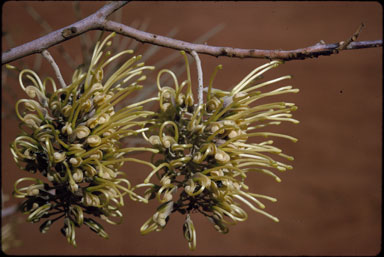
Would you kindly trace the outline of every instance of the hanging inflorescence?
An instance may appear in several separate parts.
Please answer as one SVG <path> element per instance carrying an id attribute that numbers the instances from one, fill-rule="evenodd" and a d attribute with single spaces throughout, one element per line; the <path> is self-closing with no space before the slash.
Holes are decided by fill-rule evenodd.
<path id="1" fill-rule="evenodd" d="M 95 221 L 92 216 L 99 217 L 112 224 L 119 224 L 123 215 L 119 209 L 124 204 L 123 196 L 128 194 L 132 200 L 147 201 L 133 192 L 129 181 L 120 169 L 125 161 L 142 162 L 137 159 L 123 157 L 126 153 L 134 151 L 150 151 L 154 152 L 158 150 L 137 147 L 123 148 L 120 142 L 122 138 L 142 133 L 146 118 L 153 112 L 143 110 L 142 104 L 151 99 L 117 109 L 116 105 L 133 92 L 143 87 L 139 84 L 147 77 L 141 73 L 154 68 L 138 62 L 142 56 L 135 56 L 129 59 L 108 78 L 103 78 L 103 68 L 118 58 L 134 52 L 130 50 L 126 50 L 112 56 L 110 50 L 104 53 L 104 49 L 112 44 L 110 40 L 115 34 L 114 33 L 96 44 L 88 70 L 84 71 L 79 69 L 74 72 L 71 83 L 64 88 L 57 88 L 53 79 L 49 77 L 42 81 L 36 73 L 29 69 L 21 70 L 19 77 L 20 85 L 31 99 L 21 99 L 16 104 L 16 113 L 21 122 L 22 134 L 16 138 L 11 147 L 13 157 L 20 168 L 29 172 L 42 174 L 43 178 L 27 177 L 17 180 L 14 187 L 14 196 L 18 198 L 26 198 L 21 207 L 22 211 L 28 214 L 27 221 L 34 223 L 44 219 L 40 227 L 40 232 L 45 233 L 56 220 L 64 219 L 63 226 L 61 230 L 71 244 L 76 246 L 75 235 L 75 228 L 84 224 L 104 238 L 108 237 L 101 224 Z M 25 86 L 25 79 L 32 85 Z M 51 93 L 48 89 L 49 83 L 52 88 Z"/>
<path id="2" fill-rule="evenodd" d="M 184 52 L 188 78 L 180 84 L 172 71 L 165 69 L 158 73 L 157 84 L 159 92 L 159 111 L 155 113 L 143 136 L 159 153 L 153 153 L 152 162 L 156 167 L 139 187 L 149 186 L 144 195 L 148 199 L 157 198 L 161 204 L 155 213 L 141 227 L 142 235 L 154 231 L 161 231 L 166 225 L 172 212 L 178 212 L 186 216 L 183 226 L 183 233 L 193 251 L 196 246 L 196 232 L 190 214 L 197 212 L 207 217 L 213 224 L 215 229 L 223 234 L 228 232 L 228 224 L 233 224 L 247 219 L 247 214 L 239 205 L 243 204 L 277 222 L 277 218 L 262 210 L 266 206 L 259 200 L 264 199 L 275 202 L 276 198 L 249 192 L 248 187 L 244 182 L 248 172 L 261 172 L 272 176 L 280 183 L 280 179 L 271 169 L 282 171 L 293 168 L 291 166 L 273 159 L 270 155 L 276 155 L 293 161 L 293 157 L 283 154 L 281 150 L 273 145 L 273 141 L 262 139 L 269 137 L 280 137 L 289 139 L 295 142 L 297 139 L 286 135 L 262 131 L 265 126 L 279 124 L 283 121 L 298 123 L 290 113 L 298 108 L 293 103 L 277 102 L 259 105 L 254 105 L 260 98 L 288 93 L 295 93 L 300 90 L 285 86 L 272 91 L 262 92 L 263 87 L 292 77 L 286 76 L 257 84 L 253 82 L 267 71 L 279 65 L 281 61 L 273 61 L 255 69 L 229 92 L 212 88 L 213 79 L 220 66 L 215 70 L 208 87 L 204 89 L 206 93 L 206 103 L 199 105 L 194 103 L 188 60 Z M 169 74 L 173 79 L 174 87 L 161 86 L 160 80 L 163 74 Z M 155 174 L 159 182 L 150 182 Z M 258 143 L 250 142 L 251 138 L 260 139 Z"/>
<path id="3" fill-rule="evenodd" d="M 155 68 L 138 62 L 141 56 L 135 56 L 129 59 L 108 78 L 104 78 L 103 69 L 116 59 L 127 54 L 133 54 L 133 50 L 125 50 L 113 56 L 105 48 L 111 45 L 112 33 L 96 45 L 87 71 L 80 69 L 75 70 L 70 84 L 58 89 L 53 79 L 49 77 L 42 81 L 36 73 L 29 69 L 21 70 L 19 77 L 20 85 L 29 97 L 16 102 L 16 113 L 21 122 L 21 135 L 17 137 L 10 148 L 18 167 L 38 176 L 21 178 L 15 182 L 14 197 L 27 199 L 21 204 L 21 210 L 28 215 L 27 221 L 35 223 L 44 220 L 40 227 L 40 232 L 45 233 L 55 221 L 63 219 L 62 232 L 70 244 L 76 246 L 75 227 L 80 227 L 84 224 L 103 238 L 108 237 L 101 224 L 92 218 L 98 217 L 113 225 L 121 223 L 123 215 L 120 210 L 124 203 L 123 196 L 128 195 L 132 200 L 146 203 L 155 197 L 161 203 L 156 212 L 141 227 L 141 234 L 164 230 L 172 213 L 178 212 L 185 216 L 183 234 L 192 250 L 196 248 L 196 231 L 191 217 L 193 213 L 200 213 L 209 219 L 217 231 L 227 234 L 229 225 L 246 220 L 248 215 L 243 209 L 242 204 L 278 222 L 277 218 L 266 212 L 262 200 L 277 201 L 273 197 L 250 192 L 245 182 L 248 172 L 258 172 L 272 176 L 277 182 L 281 181 L 274 171 L 284 171 L 293 167 L 274 158 L 294 160 L 273 144 L 273 137 L 286 138 L 294 142 L 298 140 L 288 135 L 268 132 L 263 129 L 270 125 L 277 125 L 284 121 L 298 123 L 290 113 L 298 108 L 292 103 L 283 102 L 259 103 L 262 98 L 300 91 L 289 86 L 263 91 L 267 86 L 292 78 L 285 76 L 262 82 L 258 82 L 265 72 L 280 65 L 281 61 L 272 61 L 255 69 L 229 91 L 213 88 L 213 80 L 221 66 L 216 68 L 208 84 L 204 89 L 206 101 L 197 105 L 194 101 L 188 58 L 183 51 L 188 78 L 180 84 L 175 74 L 167 69 L 160 70 L 157 77 L 158 96 L 118 108 L 117 106 L 132 93 L 142 88 L 140 84 L 146 77 L 142 72 Z M 142 183 L 132 186 L 127 177 L 127 173 L 120 170 L 124 163 L 129 161 L 147 165 L 152 169 Z M 141 135 L 151 147 L 124 147 L 121 139 Z M 127 157 L 126 153 L 144 151 L 153 153 L 150 161 Z M 155 112 L 144 109 L 143 104 L 158 100 L 159 110 Z M 174 86 L 161 86 L 162 75 L 170 76 Z M 141 188 L 146 189 L 142 197 L 136 192 Z M 25 86 L 25 81 L 29 81 L 30 85 Z"/>

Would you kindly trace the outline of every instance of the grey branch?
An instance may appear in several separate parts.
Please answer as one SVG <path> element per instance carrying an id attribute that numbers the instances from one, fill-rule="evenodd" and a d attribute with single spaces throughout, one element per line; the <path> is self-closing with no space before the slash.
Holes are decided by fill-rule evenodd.
<path id="1" fill-rule="evenodd" d="M 2 65 L 35 53 L 41 53 L 42 51 L 69 39 L 80 35 L 91 30 L 102 30 L 113 31 L 117 33 L 134 39 L 140 42 L 152 44 L 177 50 L 183 50 L 189 53 L 193 51 L 200 54 L 205 54 L 217 57 L 222 56 L 241 58 L 251 58 L 278 59 L 287 61 L 311 58 L 336 54 L 343 50 L 352 50 L 366 48 L 382 47 L 383 43 L 382 40 L 350 42 L 347 46 L 342 42 L 330 44 L 319 43 L 315 45 L 294 50 L 273 50 L 245 49 L 229 47 L 213 46 L 202 44 L 196 44 L 179 40 L 138 30 L 117 22 L 107 20 L 107 17 L 115 11 L 125 5 L 128 1 L 118 1 L 114 2 L 110 2 L 93 14 L 73 24 L 66 27 L 50 33 L 45 36 L 11 49 L 2 54 Z M 339 49 L 341 45 L 343 49 Z"/>
<path id="2" fill-rule="evenodd" d="M 55 73 L 57 78 L 58 79 L 60 84 L 62 88 L 65 88 L 66 86 L 66 84 L 61 74 L 60 70 L 58 66 L 51 55 L 48 50 L 43 50 L 42 54 L 47 60 L 51 65 L 54 70 Z"/>
<path id="3" fill-rule="evenodd" d="M 93 30 L 102 30 L 107 17 L 115 11 L 125 5 L 128 1 L 112 1 L 101 8 L 93 14 L 73 24 L 58 30 L 52 32 L 35 40 L 29 42 L 11 49 L 3 53 L 2 54 L 2 65 L 18 59 L 37 53 L 41 53 L 42 51 L 47 49 L 53 46 L 61 43 L 67 40 L 80 35 L 88 31 Z"/>
<path id="4" fill-rule="evenodd" d="M 198 101 L 199 105 L 202 105 L 203 103 L 203 74 L 202 69 L 201 62 L 197 53 L 193 50 L 192 52 L 191 50 L 191 55 L 192 55 L 196 63 L 198 79 Z"/>

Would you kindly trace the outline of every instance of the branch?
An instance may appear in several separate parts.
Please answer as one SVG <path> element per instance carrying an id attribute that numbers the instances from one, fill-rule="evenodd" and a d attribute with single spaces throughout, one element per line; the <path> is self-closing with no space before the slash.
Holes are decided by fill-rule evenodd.
<path id="1" fill-rule="evenodd" d="M 37 39 L 11 49 L 3 53 L 2 54 L 2 65 L 30 55 L 37 53 L 41 53 L 42 51 L 67 40 L 91 30 L 103 30 L 103 24 L 108 16 L 118 9 L 127 4 L 127 1 L 112 1 L 101 8 L 93 14 L 73 24 L 63 28 L 57 30 Z"/>
<path id="2" fill-rule="evenodd" d="M 343 41 L 341 42 L 340 43 L 339 49 L 341 50 L 345 50 L 347 46 L 351 44 L 351 42 L 356 41 L 361 32 L 362 28 L 365 26 L 362 22 L 361 24 L 356 31 L 349 39 L 344 42 Z"/>
<path id="3" fill-rule="evenodd" d="M 177 50 L 183 50 L 187 52 L 195 51 L 196 53 L 211 55 L 217 57 L 221 56 L 241 58 L 256 58 L 289 60 L 296 60 L 317 57 L 321 55 L 326 55 L 337 54 L 340 43 L 328 44 L 318 44 L 304 48 L 293 50 L 270 50 L 246 49 L 217 46 L 211 46 L 203 44 L 195 44 L 158 35 L 138 30 L 113 21 L 106 21 L 103 28 L 108 31 L 113 31 L 119 34 L 133 38 L 143 43 L 148 43 L 157 45 Z M 344 50 L 351 50 L 365 48 L 382 47 L 383 43 L 382 40 L 377 40 L 373 41 L 368 41 L 352 42 Z"/>
<path id="4" fill-rule="evenodd" d="M 341 50 L 352 50 L 366 48 L 382 47 L 383 40 L 351 42 L 346 46 L 343 42 L 331 44 L 327 44 L 319 43 L 315 45 L 304 48 L 293 50 L 272 50 L 246 49 L 217 46 L 211 46 L 203 44 L 195 44 L 138 30 L 120 23 L 106 20 L 109 15 L 126 4 L 126 1 L 118 1 L 107 4 L 96 12 L 80 21 L 35 40 L 14 48 L 2 54 L 2 65 L 10 62 L 35 53 L 39 53 L 50 47 L 91 30 L 102 30 L 113 31 L 117 33 L 134 39 L 140 42 L 152 44 L 177 50 L 183 50 L 190 53 L 193 51 L 200 54 L 205 54 L 217 57 L 222 56 L 241 58 L 256 58 L 288 60 L 296 60 L 336 54 Z M 339 49 L 341 45 L 343 49 Z"/>
<path id="5" fill-rule="evenodd" d="M 48 50 L 43 50 L 42 54 L 47 60 L 51 65 L 54 70 L 55 73 L 57 78 L 58 79 L 60 84 L 62 88 L 65 88 L 66 86 L 66 84 L 61 74 L 60 70 L 58 66 L 51 55 Z"/>
<path id="6" fill-rule="evenodd" d="M 195 51 L 192 51 L 191 54 L 195 60 L 197 68 L 198 82 L 198 101 L 199 105 L 202 105 L 203 103 L 203 75 L 202 71 L 201 62 L 198 55 Z"/>

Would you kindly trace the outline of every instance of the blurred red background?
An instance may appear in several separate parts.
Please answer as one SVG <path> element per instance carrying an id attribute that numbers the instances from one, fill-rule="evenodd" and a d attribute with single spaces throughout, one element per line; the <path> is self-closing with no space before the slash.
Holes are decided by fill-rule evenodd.
<path id="1" fill-rule="evenodd" d="M 153 213 L 158 204 L 155 200 L 147 205 L 126 200 L 123 224 L 116 226 L 104 224 L 111 239 L 105 240 L 85 228 L 76 230 L 77 248 L 70 246 L 59 231 L 61 225 L 55 224 L 47 234 L 40 234 L 37 224 L 22 223 L 16 226 L 15 236 L 23 242 L 21 246 L 12 248 L 5 253 L 14 255 L 240 255 L 376 255 L 381 251 L 382 135 L 382 48 L 342 51 L 340 54 L 312 59 L 291 61 L 268 73 L 270 78 L 290 74 L 294 77 L 289 83 L 301 90 L 299 94 L 279 96 L 280 101 L 295 102 L 299 108 L 293 115 L 301 124 L 285 124 L 272 129 L 299 139 L 297 143 L 280 140 L 275 142 L 288 154 L 295 156 L 294 170 L 279 174 L 283 183 L 277 183 L 269 177 L 257 174 L 248 174 L 247 183 L 253 192 L 277 197 L 278 203 L 267 203 L 267 211 L 281 219 L 278 224 L 244 207 L 249 216 L 248 220 L 231 227 L 229 234 L 223 235 L 215 231 L 208 220 L 198 215 L 192 215 L 197 231 L 197 250 L 190 252 L 182 233 L 183 216 L 175 214 L 162 232 L 154 232 L 144 236 L 140 235 L 140 227 Z M 122 8 L 122 22 L 128 25 L 135 21 L 150 19 L 148 32 L 164 35 L 176 27 L 180 30 L 174 38 L 191 42 L 220 23 L 226 26 L 206 42 L 210 45 L 265 49 L 295 49 L 313 45 L 323 39 L 327 44 L 345 40 L 353 34 L 362 21 L 366 25 L 358 40 L 371 40 L 382 39 L 382 6 L 375 2 L 163 2 L 133 1 Z M 35 39 L 44 34 L 44 29 L 28 14 L 25 4 L 33 7 L 53 29 L 59 29 L 76 21 L 72 2 L 21 2 L 11 1 L 4 4 L 2 10 L 2 31 L 11 35 L 13 42 L 2 39 L 2 51 Z M 15 78 L 5 75 L 3 66 L 2 95 L 2 159 L 1 166 L 2 192 L 11 195 L 15 180 L 28 174 L 18 169 L 13 160 L 8 146 L 18 134 L 18 122 L 11 111 L 16 99 L 24 96 Z M 200 55 L 206 83 L 216 65 L 223 64 L 224 68 L 216 77 L 214 85 L 218 88 L 231 88 L 254 68 L 266 62 L 266 60 L 252 59 L 218 58 Z M 75 38 L 61 44 L 78 65 L 82 62 L 79 38 Z M 49 49 L 61 69 L 65 80 L 70 80 L 73 69 L 67 66 L 56 46 Z M 126 168 L 133 183 L 141 181 L 149 170 L 145 167 L 129 164 Z M 106 3 L 81 1 L 80 8 L 84 18 L 98 9 Z M 175 51 L 163 48 L 146 63 L 153 64 L 171 54 Z M 20 68 L 33 67 L 36 55 L 11 63 Z M 43 59 L 39 74 L 42 78 L 53 73 L 51 67 Z M 191 65 L 193 83 L 197 83 L 195 66 Z M 9 206 L 19 201 L 12 199 L 4 204 Z M 139 43 L 141 53 L 149 46 Z M 154 84 L 143 85 L 152 88 Z M 94 32 L 89 32 L 93 39 Z"/>

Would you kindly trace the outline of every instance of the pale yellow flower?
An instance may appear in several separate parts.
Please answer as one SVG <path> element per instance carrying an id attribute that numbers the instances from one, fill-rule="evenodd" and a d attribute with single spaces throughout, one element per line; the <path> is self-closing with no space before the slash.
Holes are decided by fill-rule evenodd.
<path id="1" fill-rule="evenodd" d="M 268 85 L 291 78 L 287 76 L 259 83 L 254 81 L 267 71 L 278 66 L 282 62 L 272 61 L 255 69 L 229 91 L 212 88 L 213 79 L 218 69 L 214 73 L 207 88 L 205 88 L 207 102 L 201 105 L 194 104 L 188 61 L 184 53 L 187 66 L 187 79 L 180 84 L 172 71 L 164 69 L 159 72 L 157 82 L 159 93 L 159 111 L 151 117 L 153 121 L 147 126 L 148 130 L 143 133 L 144 138 L 159 152 L 153 156 L 156 166 L 140 186 L 150 186 L 145 195 L 149 200 L 156 196 L 162 204 L 156 213 L 157 217 L 152 217 L 140 228 L 143 234 L 164 229 L 173 211 L 188 215 L 182 229 L 192 251 L 196 246 L 196 232 L 191 217 L 192 213 L 200 213 L 208 218 L 213 224 L 215 229 L 223 234 L 228 232 L 227 224 L 234 224 L 247 219 L 247 213 L 240 206 L 245 205 L 255 211 L 268 217 L 277 222 L 277 218 L 264 211 L 265 206 L 260 200 L 276 201 L 276 198 L 249 192 L 245 180 L 249 172 L 260 172 L 271 176 L 280 183 L 280 179 L 273 170 L 284 171 L 293 167 L 272 158 L 276 155 L 293 161 L 293 157 L 283 154 L 282 150 L 273 145 L 273 141 L 263 139 L 273 137 L 281 137 L 297 142 L 296 138 L 282 134 L 274 133 L 262 130 L 267 126 L 279 124 L 283 121 L 298 123 L 290 113 L 298 108 L 292 103 L 279 102 L 257 105 L 258 99 L 289 93 L 299 92 L 291 86 L 284 86 L 274 90 L 262 92 Z M 160 81 L 163 74 L 171 75 L 173 79 L 173 87 L 160 85 Z M 159 178 L 160 184 L 152 178 L 155 174 Z M 164 197 L 168 201 L 163 204 Z"/>

